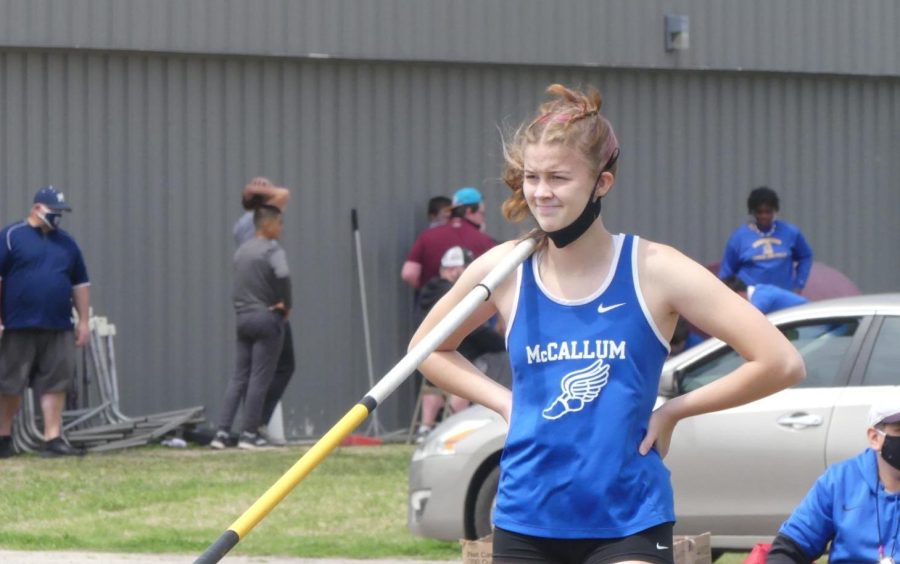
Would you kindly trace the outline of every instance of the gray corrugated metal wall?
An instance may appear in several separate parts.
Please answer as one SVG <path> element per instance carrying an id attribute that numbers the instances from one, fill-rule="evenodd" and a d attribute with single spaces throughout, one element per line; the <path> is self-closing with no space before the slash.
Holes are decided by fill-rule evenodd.
<path id="1" fill-rule="evenodd" d="M 685 69 L 727 69 L 897 76 L 900 72 L 900 8 L 895 0 L 568 0 L 551 2 L 537 0 L 0 0 L 0 45 L 35 47 L 78 47 L 105 50 L 203 52 L 303 57 L 315 53 L 341 59 L 417 60 Z M 690 16 L 690 49 L 682 53 L 664 52 L 663 16 L 666 12 Z"/>
<path id="2" fill-rule="evenodd" d="M 225 381 L 231 370 L 233 319 L 229 309 L 231 226 L 238 213 L 238 190 L 249 177 L 261 173 L 296 189 L 287 219 L 285 242 L 296 280 L 294 326 L 299 371 L 286 396 L 287 422 L 292 434 L 319 434 L 367 390 L 360 310 L 349 216 L 351 207 L 359 207 L 377 374 L 383 373 L 399 358 L 409 332 L 409 293 L 398 279 L 400 265 L 423 219 L 427 197 L 468 184 L 482 185 L 491 203 L 490 232 L 503 239 L 519 232 L 500 219 L 498 123 L 521 120 L 550 81 L 600 85 L 623 146 L 619 183 L 603 210 L 610 228 L 630 230 L 675 245 L 702 261 L 717 260 L 727 234 L 744 218 L 744 200 L 749 187 L 766 182 L 782 193 L 784 216 L 803 226 L 820 259 L 839 267 L 871 291 L 897 289 L 900 278 L 900 227 L 893 216 L 900 207 L 900 83 L 898 79 L 477 65 L 380 63 L 172 55 L 0 50 L 0 214 L 5 224 L 24 215 L 34 189 L 47 182 L 62 186 L 76 211 L 64 220 L 83 247 L 92 277 L 95 308 L 119 325 L 118 348 L 126 411 L 138 413 L 203 403 L 217 414 Z M 382 420 L 391 429 L 406 423 L 412 400 L 406 389 L 382 408 Z"/>

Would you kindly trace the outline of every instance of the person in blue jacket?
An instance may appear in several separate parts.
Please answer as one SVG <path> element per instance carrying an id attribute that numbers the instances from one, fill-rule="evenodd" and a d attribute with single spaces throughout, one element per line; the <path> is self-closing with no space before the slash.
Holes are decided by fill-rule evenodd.
<path id="1" fill-rule="evenodd" d="M 786 308 L 806 304 L 809 300 L 797 294 L 770 284 L 757 284 L 749 286 L 736 276 L 732 276 L 722 281 L 731 289 L 746 299 L 764 314 L 768 314 Z"/>
<path id="2" fill-rule="evenodd" d="M 776 217 L 779 210 L 779 198 L 776 192 L 768 187 L 762 186 L 751 191 L 747 203 L 749 213 L 753 216 L 753 220 L 734 231 L 726 246 L 720 266 L 719 278 L 723 280 L 736 275 L 748 285 L 770 284 L 799 294 L 806 285 L 813 262 L 813 251 L 798 227 Z"/>
<path id="3" fill-rule="evenodd" d="M 822 555 L 830 542 L 829 563 L 862 562 L 894 563 L 900 556 L 900 477 L 900 393 L 893 392 L 871 406 L 868 416 L 867 436 L 870 447 L 855 457 L 833 465 L 819 478 L 805 498 L 780 529 L 767 558 L 767 564 L 810 563 Z"/>

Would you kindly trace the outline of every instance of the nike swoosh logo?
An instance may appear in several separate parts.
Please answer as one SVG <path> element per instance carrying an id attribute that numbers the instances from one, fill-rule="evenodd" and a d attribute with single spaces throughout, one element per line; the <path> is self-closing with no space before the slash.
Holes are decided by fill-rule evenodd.
<path id="1" fill-rule="evenodd" d="M 656 545 L 657 550 L 666 550 L 670 547 L 666 546 L 664 546 L 657 542 Z"/>
<path id="2" fill-rule="evenodd" d="M 601 314 L 608 312 L 617 308 L 625 305 L 625 303 L 620 303 L 604 307 L 605 306 L 601 303 L 597 308 L 597 312 Z"/>
<path id="3" fill-rule="evenodd" d="M 843 504 L 842 508 L 845 512 L 853 510 L 854 510 L 858 507 L 852 507 L 848 506 L 845 504 Z"/>

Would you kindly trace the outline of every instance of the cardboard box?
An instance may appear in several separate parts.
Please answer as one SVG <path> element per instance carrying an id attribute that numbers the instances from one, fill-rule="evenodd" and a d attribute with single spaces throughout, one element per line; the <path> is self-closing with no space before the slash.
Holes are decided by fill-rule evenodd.
<path id="1" fill-rule="evenodd" d="M 675 564 L 712 564 L 710 532 L 695 536 L 675 536 L 673 548 Z"/>
<path id="2" fill-rule="evenodd" d="M 711 553 L 710 532 L 695 536 L 675 536 L 673 548 L 675 564 L 712 564 Z M 462 550 L 462 564 L 491 564 L 492 556 L 492 536 L 489 535 L 475 541 L 461 540 Z"/>
<path id="3" fill-rule="evenodd" d="M 461 540 L 462 550 L 462 558 L 463 564 L 491 564 L 492 560 L 492 535 L 489 535 L 475 541 Z"/>

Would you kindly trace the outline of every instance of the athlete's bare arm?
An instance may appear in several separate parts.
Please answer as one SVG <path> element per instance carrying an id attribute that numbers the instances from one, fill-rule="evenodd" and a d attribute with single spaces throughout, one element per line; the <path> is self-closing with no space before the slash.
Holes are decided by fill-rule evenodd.
<path id="1" fill-rule="evenodd" d="M 802 357 L 784 336 L 751 304 L 729 289 L 705 268 L 671 247 L 641 240 L 638 258 L 641 290 L 657 325 L 669 337 L 679 314 L 703 331 L 726 342 L 745 359 L 745 363 L 728 375 L 697 390 L 670 400 L 653 414 L 647 436 L 639 448 L 642 454 L 647 453 L 655 441 L 661 456 L 666 454 L 674 425 L 686 417 L 729 408 L 756 400 L 784 389 L 801 381 L 806 376 Z"/>
<path id="2" fill-rule="evenodd" d="M 516 273 L 511 273 L 495 290 L 488 301 L 483 304 L 423 362 L 419 369 L 429 381 L 449 392 L 485 406 L 499 413 L 508 420 L 511 407 L 511 391 L 486 376 L 456 351 L 461 341 L 473 330 L 498 312 L 505 325 L 510 311 Z M 498 263 L 514 246 L 516 242 L 507 242 L 491 249 L 468 266 L 460 278 L 442 299 L 435 304 L 414 335 L 410 344 L 411 349 L 470 292 Z"/>

